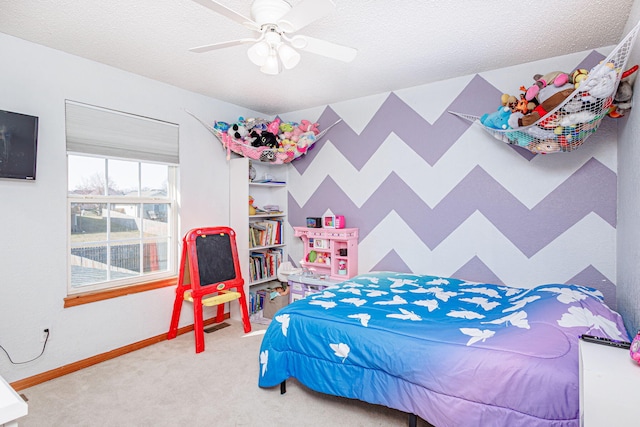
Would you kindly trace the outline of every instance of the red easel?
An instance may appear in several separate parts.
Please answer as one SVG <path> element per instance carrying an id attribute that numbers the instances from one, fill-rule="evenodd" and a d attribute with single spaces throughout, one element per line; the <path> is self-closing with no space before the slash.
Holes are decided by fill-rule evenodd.
<path id="1" fill-rule="evenodd" d="M 239 299 L 244 332 L 247 333 L 251 331 L 243 280 L 239 264 L 234 231 L 228 227 L 208 227 L 190 230 L 184 237 L 178 282 L 172 317 L 167 339 L 172 339 L 176 337 L 182 305 L 185 300 L 193 302 L 195 343 L 197 353 L 204 351 L 203 306 L 218 306 L 215 322 L 220 324 L 224 319 L 224 303 Z"/>

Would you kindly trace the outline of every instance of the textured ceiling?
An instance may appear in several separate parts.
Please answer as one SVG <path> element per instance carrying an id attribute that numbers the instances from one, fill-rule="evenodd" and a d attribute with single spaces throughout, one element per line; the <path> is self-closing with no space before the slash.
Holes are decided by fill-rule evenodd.
<path id="1" fill-rule="evenodd" d="M 298 33 L 357 48 L 359 53 L 352 63 L 344 63 L 303 51 L 299 66 L 275 76 L 264 75 L 246 56 L 247 45 L 204 53 L 194 53 L 187 50 L 197 46 L 254 36 L 253 32 L 191 0 L 0 0 L 0 32 L 76 55 L 267 114 L 283 113 L 418 85 L 579 51 L 618 44 L 634 1 L 630 0 L 535 0 L 403 0 L 336 0 L 336 11 L 302 29 Z M 250 16 L 250 1 L 218 0 L 224 5 L 246 16 Z M 301 0 L 289 0 L 294 7 Z"/>

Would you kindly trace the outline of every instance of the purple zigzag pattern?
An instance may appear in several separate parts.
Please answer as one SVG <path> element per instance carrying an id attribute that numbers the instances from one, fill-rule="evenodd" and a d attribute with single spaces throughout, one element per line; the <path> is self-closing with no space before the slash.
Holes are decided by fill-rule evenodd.
<path id="1" fill-rule="evenodd" d="M 591 265 L 589 266 L 569 280 L 567 283 L 577 284 L 591 287 L 601 291 L 608 306 L 614 310 L 617 310 L 616 290 L 616 286 L 601 273 L 601 272 Z"/>
<path id="2" fill-rule="evenodd" d="M 343 121 L 330 130 L 324 138 L 315 143 L 312 150 L 291 164 L 302 174 L 328 138 L 349 162 L 350 161 L 357 170 L 361 169 L 392 132 L 400 138 L 430 165 L 434 165 L 450 148 L 469 127 L 471 123 L 450 114 L 442 114 L 432 125 L 403 101 L 395 93 L 391 93 L 359 135 Z M 455 111 L 461 110 L 473 114 L 495 110 L 495 101 L 500 99 L 501 93 L 484 79 L 477 74 L 448 108 Z M 338 115 L 328 106 L 323 112 L 318 121 L 320 130 L 340 119 Z"/>
<path id="3" fill-rule="evenodd" d="M 504 284 L 500 278 L 477 256 L 473 256 L 469 261 L 455 272 L 452 276 L 458 278 L 471 281 L 477 281 L 487 283 L 499 284 L 500 285 Z M 517 284 L 513 285 L 517 287 Z"/>
<path id="4" fill-rule="evenodd" d="M 408 273 L 412 273 L 411 270 L 397 253 L 395 250 L 391 250 L 387 255 L 380 260 L 370 271 L 388 271 Z"/>
<path id="5" fill-rule="evenodd" d="M 387 137 L 393 132 L 399 137 L 430 165 L 434 165 L 472 124 L 447 112 L 443 114 L 432 124 L 419 114 L 392 92 L 369 122 L 360 135 L 356 134 L 345 122 L 341 122 L 329 131 L 326 136 L 315 143 L 306 155 L 291 163 L 302 175 L 328 138 L 342 154 L 358 171 L 363 167 Z M 452 102 L 446 110 L 478 116 L 496 110 L 502 92 L 476 74 L 466 87 Z M 326 107 L 318 120 L 320 129 L 325 129 L 340 118 L 332 108 Z M 593 51 L 575 68 L 591 68 L 604 58 L 600 53 Z M 530 161 L 536 155 L 525 149 L 513 145 L 512 148 L 525 158 Z M 529 77 L 523 76 L 523 82 L 529 81 Z M 488 135 L 487 139 L 494 138 Z"/>
<path id="6" fill-rule="evenodd" d="M 535 254 L 589 213 L 594 212 L 615 228 L 616 222 L 616 174 L 593 157 L 530 210 L 478 165 L 432 209 L 396 174 L 392 172 L 365 203 L 359 209 L 330 177 L 326 177 L 304 206 L 299 206 L 290 193 L 288 204 L 290 224 L 304 224 L 306 216 L 315 216 L 328 209 L 337 214 L 345 215 L 349 227 L 359 227 L 361 239 L 367 236 L 390 211 L 395 211 L 431 250 L 435 248 L 476 211 L 480 212 L 507 238 L 529 258 Z"/>

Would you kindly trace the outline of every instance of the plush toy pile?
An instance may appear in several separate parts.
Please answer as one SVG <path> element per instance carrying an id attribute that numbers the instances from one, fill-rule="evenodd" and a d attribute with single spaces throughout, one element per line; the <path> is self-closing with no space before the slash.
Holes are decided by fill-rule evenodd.
<path id="1" fill-rule="evenodd" d="M 307 120 L 303 120 L 299 123 L 293 122 L 284 122 L 277 118 L 271 121 L 257 118 L 246 119 L 241 116 L 238 121 L 231 124 L 219 121 L 215 122 L 213 129 L 215 133 L 227 149 L 243 156 L 260 161 L 278 164 L 287 163 L 301 156 L 307 152 L 321 135 L 317 123 L 313 123 Z"/>
<path id="2" fill-rule="evenodd" d="M 485 127 L 500 132 L 505 131 L 501 137 L 506 142 L 524 147 L 535 153 L 548 153 L 562 151 L 570 151 L 583 143 L 587 136 L 595 132 L 604 116 L 621 117 L 631 108 L 632 81 L 616 89 L 621 78 L 628 79 L 639 67 L 635 66 L 625 72 L 609 61 L 593 67 L 590 71 L 583 69 L 577 69 L 571 72 L 554 71 L 543 75 L 535 75 L 533 84 L 528 87 L 522 86 L 520 95 L 502 94 L 501 103 L 496 112 L 485 114 L 479 120 Z"/>

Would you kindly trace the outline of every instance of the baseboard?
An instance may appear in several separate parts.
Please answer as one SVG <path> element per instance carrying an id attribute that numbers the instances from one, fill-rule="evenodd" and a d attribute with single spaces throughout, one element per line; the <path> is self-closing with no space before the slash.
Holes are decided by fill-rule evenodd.
<path id="1" fill-rule="evenodd" d="M 167 332 L 159 335 L 100 354 L 75 362 L 20 380 L 11 383 L 10 385 L 17 391 L 19 391 L 65 375 L 120 356 L 160 342 L 166 340 Z M 179 335 L 193 331 L 194 327 L 192 324 L 178 329 L 177 334 Z M 206 319 L 203 323 L 205 327 L 216 323 L 214 318 Z M 230 318 L 229 313 L 225 313 L 225 320 Z"/>

